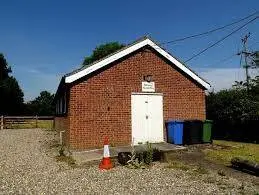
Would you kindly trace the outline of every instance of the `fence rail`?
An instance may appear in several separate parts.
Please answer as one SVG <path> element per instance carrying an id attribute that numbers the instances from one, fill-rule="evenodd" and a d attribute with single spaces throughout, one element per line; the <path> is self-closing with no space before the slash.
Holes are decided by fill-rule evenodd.
<path id="1" fill-rule="evenodd" d="M 1 116 L 0 121 L 0 127 L 1 131 L 3 129 L 24 128 L 53 128 L 54 118 L 54 116 Z"/>

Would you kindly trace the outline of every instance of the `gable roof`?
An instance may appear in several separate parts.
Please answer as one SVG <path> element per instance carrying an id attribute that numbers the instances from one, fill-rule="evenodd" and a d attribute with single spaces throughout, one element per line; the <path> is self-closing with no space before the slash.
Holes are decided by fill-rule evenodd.
<path id="1" fill-rule="evenodd" d="M 145 46 L 149 46 L 151 47 L 160 54 L 168 60 L 193 79 L 200 84 L 206 89 L 210 89 L 210 84 L 196 74 L 185 65 L 178 60 L 170 54 L 149 38 L 145 37 L 115 52 L 114 53 L 87 66 L 85 66 L 68 74 L 67 73 L 64 77 L 64 82 L 67 83 L 71 83 L 83 77 L 88 75 L 93 72 L 127 55 Z"/>

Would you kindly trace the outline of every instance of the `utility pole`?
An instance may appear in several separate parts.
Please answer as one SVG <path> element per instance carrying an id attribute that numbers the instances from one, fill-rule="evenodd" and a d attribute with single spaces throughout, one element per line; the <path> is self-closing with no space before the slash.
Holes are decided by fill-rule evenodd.
<path id="1" fill-rule="evenodd" d="M 241 39 L 243 44 L 243 51 L 239 52 L 238 55 L 241 55 L 241 64 L 242 62 L 242 56 L 244 56 L 244 60 L 245 64 L 244 63 L 243 68 L 245 68 L 246 79 L 247 91 L 249 90 L 249 80 L 250 78 L 249 73 L 249 69 L 251 65 L 249 64 L 248 63 L 248 55 L 249 57 L 252 53 L 247 51 L 247 45 L 248 39 L 250 36 L 250 31 L 248 34 L 244 36 L 245 37 Z"/>

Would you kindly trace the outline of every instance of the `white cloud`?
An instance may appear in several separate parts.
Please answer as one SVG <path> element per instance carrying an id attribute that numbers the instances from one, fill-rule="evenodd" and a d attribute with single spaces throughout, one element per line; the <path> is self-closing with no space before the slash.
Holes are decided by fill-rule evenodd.
<path id="1" fill-rule="evenodd" d="M 235 81 L 238 81 L 245 80 L 245 70 L 241 68 L 203 68 L 199 69 L 196 69 L 196 72 L 202 77 L 210 83 L 212 87 L 215 91 L 218 91 L 222 89 L 227 89 L 231 88 Z M 253 69 L 248 71 L 251 77 L 253 77 L 259 73 L 258 69 Z"/>

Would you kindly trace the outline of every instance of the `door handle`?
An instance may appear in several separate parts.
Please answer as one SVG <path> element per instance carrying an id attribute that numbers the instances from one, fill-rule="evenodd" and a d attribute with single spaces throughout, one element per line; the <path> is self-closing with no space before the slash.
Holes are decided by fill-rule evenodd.
<path id="1" fill-rule="evenodd" d="M 148 119 L 148 115 L 146 115 L 146 119 Z"/>

